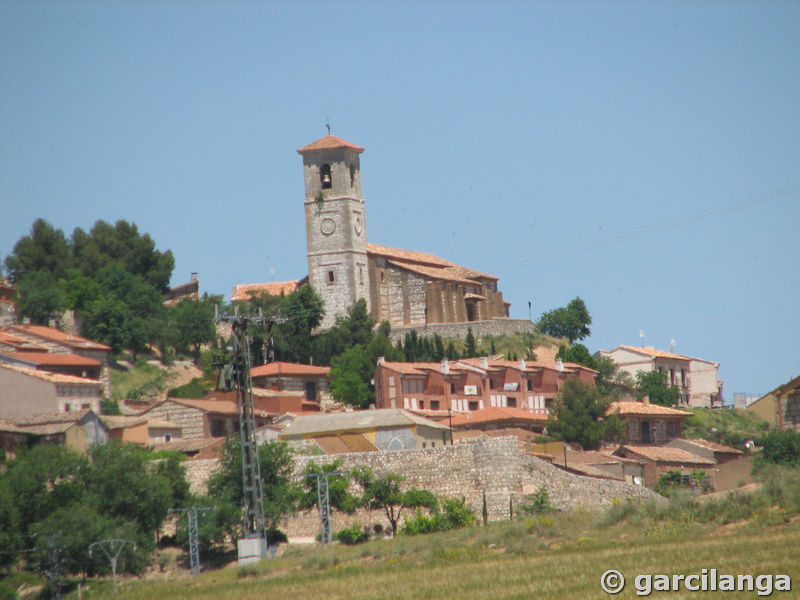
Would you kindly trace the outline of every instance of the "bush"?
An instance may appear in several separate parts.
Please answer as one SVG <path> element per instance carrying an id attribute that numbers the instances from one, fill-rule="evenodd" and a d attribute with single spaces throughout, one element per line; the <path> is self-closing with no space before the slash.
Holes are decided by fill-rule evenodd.
<path id="1" fill-rule="evenodd" d="M 360 525 L 356 523 L 337 532 L 334 536 L 335 539 L 344 544 L 351 545 L 362 543 L 369 540 L 370 534 Z"/>
<path id="2" fill-rule="evenodd" d="M 18 597 L 17 590 L 5 581 L 0 580 L 0 600 L 16 600 Z"/>
<path id="3" fill-rule="evenodd" d="M 201 378 L 194 378 L 188 383 L 178 387 L 170 389 L 168 392 L 169 397 L 179 398 L 196 399 L 204 398 L 212 386 L 208 384 Z"/>
<path id="4" fill-rule="evenodd" d="M 549 500 L 549 494 L 545 486 L 541 486 L 532 494 L 525 497 L 530 501 L 530 503 L 521 505 L 520 509 L 527 514 L 540 515 L 545 514 L 554 510 L 554 508 Z"/>
<path id="5" fill-rule="evenodd" d="M 474 512 L 466 504 L 464 498 L 460 499 L 446 499 L 441 502 L 442 510 L 436 510 L 429 516 L 418 510 L 415 517 L 406 520 L 400 532 L 407 535 L 415 535 L 449 530 L 463 527 L 474 523 L 476 519 Z"/>
<path id="6" fill-rule="evenodd" d="M 782 430 L 769 432 L 763 439 L 763 450 L 760 457 L 762 461 L 790 466 L 800 466 L 800 433 L 790 430 Z"/>

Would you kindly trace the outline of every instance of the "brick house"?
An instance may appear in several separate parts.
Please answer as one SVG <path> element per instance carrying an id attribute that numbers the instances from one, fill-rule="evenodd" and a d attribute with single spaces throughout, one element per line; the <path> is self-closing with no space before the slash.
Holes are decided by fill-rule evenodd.
<path id="1" fill-rule="evenodd" d="M 627 423 L 627 442 L 633 444 L 651 444 L 655 445 L 664 444 L 682 435 L 682 426 L 685 419 L 692 416 L 692 412 L 657 405 L 646 402 L 612 402 L 605 415 L 617 414 Z"/>
<path id="2" fill-rule="evenodd" d="M 419 363 L 378 361 L 375 377 L 376 408 L 402 408 L 440 417 L 448 411 L 466 413 L 491 408 L 515 408 L 545 416 L 549 414 L 554 400 L 567 378 L 574 377 L 593 386 L 597 372 L 581 365 L 558 361 L 547 363 L 521 360 L 513 361 L 498 359 L 481 358 L 435 363 Z"/>
<path id="3" fill-rule="evenodd" d="M 304 399 L 318 406 L 323 397 L 328 399 L 329 375 L 330 367 L 324 366 L 317 366 L 278 361 L 255 367 L 251 369 L 251 377 L 253 386 L 276 391 L 283 391 L 304 392 Z"/>
<path id="4" fill-rule="evenodd" d="M 6 333 L 36 345 L 46 348 L 46 352 L 60 354 L 75 354 L 101 362 L 100 378 L 103 388 L 103 395 L 107 398 L 111 398 L 109 363 L 110 347 L 106 345 L 75 335 L 63 332 L 55 328 L 37 325 L 13 325 L 5 329 Z"/>
<path id="5" fill-rule="evenodd" d="M 183 439 L 195 439 L 213 437 L 226 437 L 239 431 L 239 418 L 236 403 L 224 401 L 198 400 L 168 398 L 138 414 L 180 425 Z M 255 415 L 255 423 L 256 427 L 262 426 L 270 420 L 269 415 L 257 411 Z"/>
<path id="6" fill-rule="evenodd" d="M 681 449 L 701 457 L 715 461 L 714 475 L 715 483 L 714 487 L 718 491 L 725 491 L 735 489 L 741 485 L 753 482 L 752 469 L 754 454 L 746 454 L 741 450 L 703 439 L 674 439 L 667 446 Z"/>
<path id="7" fill-rule="evenodd" d="M 800 375 L 785 384 L 778 387 L 749 405 L 746 410 L 755 414 L 760 418 L 766 421 L 773 427 L 781 430 L 786 429 L 791 429 L 795 431 L 800 431 Z"/>
<path id="8" fill-rule="evenodd" d="M 67 413 L 89 409 L 99 414 L 103 388 L 101 382 L 64 374 L 41 371 L 0 362 L 0 418 L 13 419 L 42 414 Z"/>
<path id="9" fill-rule="evenodd" d="M 712 459 L 701 457 L 679 448 L 664 446 L 646 446 L 631 444 L 621 445 L 613 455 L 638 461 L 642 466 L 645 486 L 652 487 L 656 485 L 660 476 L 669 471 L 678 471 L 687 479 L 696 471 L 703 471 L 712 487 L 716 487 L 715 468 L 716 462 Z"/>
<path id="10" fill-rule="evenodd" d="M 680 392 L 679 404 L 702 407 L 722 406 L 722 381 L 718 379 L 718 363 L 659 350 L 652 347 L 641 348 L 632 346 L 621 345 L 612 350 L 600 350 L 598 354 L 611 358 L 622 372 L 628 372 L 634 379 L 639 372 L 659 371 L 667 374 L 667 384 L 678 388 Z"/>

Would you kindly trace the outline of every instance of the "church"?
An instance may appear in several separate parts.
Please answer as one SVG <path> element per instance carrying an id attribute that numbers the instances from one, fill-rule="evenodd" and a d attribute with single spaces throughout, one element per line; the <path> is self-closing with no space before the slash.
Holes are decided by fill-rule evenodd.
<path id="1" fill-rule="evenodd" d="M 328 328 L 358 300 L 363 298 L 377 323 L 388 321 L 392 328 L 423 327 L 436 324 L 482 322 L 509 318 L 509 308 L 497 286 L 499 278 L 457 264 L 428 253 L 391 248 L 367 242 L 366 204 L 362 194 L 360 171 L 360 156 L 364 148 L 330 134 L 297 150 L 302 157 L 305 186 L 304 202 L 307 244 L 308 277 L 297 281 L 239 285 L 234 287 L 232 301 L 246 300 L 252 295 L 290 293 L 303 285 L 311 285 L 325 302 L 325 315 L 320 327 Z"/>

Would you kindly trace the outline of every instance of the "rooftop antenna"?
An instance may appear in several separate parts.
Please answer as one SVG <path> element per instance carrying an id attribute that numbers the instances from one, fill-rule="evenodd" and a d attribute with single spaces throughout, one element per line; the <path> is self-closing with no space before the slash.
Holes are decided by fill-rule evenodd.
<path id="1" fill-rule="evenodd" d="M 326 126 L 328 131 L 328 135 L 331 135 L 331 126 L 329 117 L 327 117 L 326 120 Z"/>
<path id="2" fill-rule="evenodd" d="M 676 339 L 671 339 L 670 342 L 670 352 L 673 353 L 675 352 Z"/>
<path id="3" fill-rule="evenodd" d="M 639 335 L 641 342 L 641 347 L 644 348 L 644 341 L 645 333 L 643 329 L 640 329 L 639 334 Z"/>

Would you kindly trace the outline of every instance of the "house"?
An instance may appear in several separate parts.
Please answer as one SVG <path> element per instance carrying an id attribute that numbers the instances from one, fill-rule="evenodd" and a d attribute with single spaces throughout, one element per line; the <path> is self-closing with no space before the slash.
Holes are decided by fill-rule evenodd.
<path id="1" fill-rule="evenodd" d="M 0 330 L 0 352 L 5 353 L 10 352 L 14 353 L 31 352 L 47 352 L 48 348 L 40 344 L 37 344 L 30 341 L 11 334 L 6 331 Z"/>
<path id="2" fill-rule="evenodd" d="M 755 414 L 760 418 L 766 421 L 773 427 L 781 430 L 786 429 L 791 429 L 795 431 L 800 431 L 800 375 L 790 381 L 778 387 L 749 405 L 746 410 Z"/>
<path id="3" fill-rule="evenodd" d="M 441 423 L 450 425 L 454 431 L 473 430 L 488 432 L 504 432 L 514 429 L 524 430 L 528 435 L 532 432 L 539 434 L 545 430 L 549 420 L 548 416 L 536 412 L 510 407 L 492 407 L 479 410 L 453 414 L 449 419 L 441 419 Z"/>
<path id="4" fill-rule="evenodd" d="M 612 402 L 606 412 L 606 416 L 616 414 L 627 423 L 627 441 L 632 444 L 665 444 L 673 439 L 681 437 L 683 422 L 686 418 L 692 416 L 692 412 L 657 405 L 646 402 Z"/>
<path id="5" fill-rule="evenodd" d="M 168 398 L 141 412 L 138 416 L 145 416 L 149 419 L 154 418 L 181 426 L 182 438 L 187 440 L 212 437 L 216 438 L 228 436 L 239 431 L 239 416 L 236 403 L 224 401 L 198 400 Z M 257 412 L 255 416 L 256 428 L 270 421 L 270 416 L 265 413 Z"/>
<path id="6" fill-rule="evenodd" d="M 27 447 L 32 443 L 33 433 L 16 425 L 10 421 L 4 419 L 0 419 L 0 449 L 4 452 L 7 457 L 13 458 L 16 454 L 18 449 Z"/>
<path id="7" fill-rule="evenodd" d="M 200 301 L 199 285 L 199 279 L 197 273 L 192 273 L 190 282 L 171 288 L 164 300 L 163 304 L 167 306 L 173 306 L 184 300 L 191 300 Z"/>
<path id="8" fill-rule="evenodd" d="M 627 482 L 636 485 L 642 485 L 644 480 L 644 461 L 625 458 L 600 451 L 577 451 L 565 449 L 561 454 L 554 454 L 552 464 L 564 470 L 581 475 L 599 478 L 614 479 Z"/>
<path id="9" fill-rule="evenodd" d="M 320 411 L 318 402 L 306 400 L 306 391 L 296 390 L 283 390 L 267 389 L 259 387 L 252 387 L 251 390 L 254 408 L 255 412 L 273 415 L 279 415 L 289 413 L 312 412 Z M 227 402 L 235 404 L 238 396 L 236 390 L 212 390 L 202 400 Z"/>
<path id="10" fill-rule="evenodd" d="M 106 444 L 109 439 L 109 429 L 95 412 L 89 409 L 67 413 L 43 414 L 14 419 L 14 425 L 32 435 L 34 443 L 42 443 L 58 445 L 62 445 L 81 453 L 86 453 L 93 444 Z"/>
<path id="11" fill-rule="evenodd" d="M 307 277 L 302 280 L 296 280 L 280 282 L 245 284 L 241 284 L 234 286 L 231 298 L 231 302 L 245 302 L 254 297 L 258 297 L 263 295 L 280 296 L 287 296 L 294 292 L 307 283 Z"/>
<path id="12" fill-rule="evenodd" d="M 360 156 L 364 148 L 335 136 L 328 135 L 298 149 L 302 157 L 305 189 L 304 206 L 306 230 L 308 277 L 301 280 L 268 284 L 253 284 L 235 287 L 232 300 L 244 300 L 252 293 L 290 293 L 303 284 L 311 285 L 325 302 L 325 312 L 320 328 L 327 329 L 357 301 L 363 299 L 376 322 L 388 321 L 392 327 L 424 327 L 435 324 L 498 321 L 509 321 L 509 305 L 498 288 L 498 278 L 457 264 L 429 253 L 396 249 L 367 242 L 366 204 L 362 192 L 360 173 Z M 526 322 L 528 330 L 534 326 Z"/>
<path id="13" fill-rule="evenodd" d="M 436 363 L 389 362 L 379 358 L 375 379 L 376 408 L 401 408 L 432 416 L 443 417 L 448 411 L 465 413 L 491 408 L 515 408 L 545 416 L 549 414 L 553 402 L 566 379 L 572 376 L 593 386 L 597 372 L 582 365 L 557 361 L 550 363 L 520 360 L 514 361 L 486 357 Z"/>
<path id="14" fill-rule="evenodd" d="M 76 354 L 24 351 L 20 352 L 0 352 L 0 362 L 27 368 L 54 373 L 60 373 L 99 381 L 104 363 L 97 360 Z"/>
<path id="15" fill-rule="evenodd" d="M 152 417 L 129 415 L 101 415 L 101 419 L 109 429 L 109 439 L 127 443 L 131 443 L 143 446 L 151 446 L 156 444 L 167 443 L 175 439 L 180 439 L 182 434 L 182 427 L 178 424 Z"/>
<path id="16" fill-rule="evenodd" d="M 746 454 L 741 450 L 703 439 L 675 439 L 668 443 L 667 447 L 679 448 L 698 456 L 713 460 L 715 464 L 715 490 L 720 491 L 728 491 L 749 483 L 753 483 L 752 470 L 754 454 Z"/>
<path id="17" fill-rule="evenodd" d="M 718 378 L 718 363 L 659 350 L 652 347 L 640 348 L 622 345 L 612 350 L 600 350 L 598 354 L 611 358 L 622 372 L 628 372 L 634 379 L 639 372 L 659 371 L 666 373 L 668 385 L 677 387 L 680 392 L 679 404 L 702 407 L 722 407 L 722 382 Z"/>
<path id="18" fill-rule="evenodd" d="M 102 382 L 59 373 L 52 373 L 0 362 L 0 418 L 11 419 L 23 418 L 34 415 L 58 413 L 68 413 L 90 409 L 99 415 L 103 388 Z"/>
<path id="19" fill-rule="evenodd" d="M 10 281 L 0 277 L 0 327 L 14 323 L 16 319 L 16 311 L 15 300 L 16 290 Z"/>
<path id="20" fill-rule="evenodd" d="M 647 446 L 632 444 L 627 444 L 620 446 L 613 455 L 641 462 L 645 486 L 652 487 L 657 484 L 660 476 L 669 471 L 679 471 L 688 481 L 692 474 L 698 471 L 705 473 L 707 479 L 712 487 L 716 487 L 715 474 L 714 468 L 716 464 L 714 460 L 696 455 L 679 448 L 664 446 Z"/>
<path id="21" fill-rule="evenodd" d="M 321 413 L 317 415 L 298 416 L 278 434 L 278 439 L 302 448 L 318 448 L 329 454 L 386 450 L 392 451 L 439 447 L 449 443 L 449 427 L 400 409 L 374 409 L 334 413 Z"/>
<path id="22" fill-rule="evenodd" d="M 276 391 L 291 391 L 304 393 L 304 399 L 318 406 L 322 398 L 331 399 L 328 394 L 330 366 L 317 366 L 278 361 L 251 368 L 251 377 L 253 386 Z"/>
<path id="23" fill-rule="evenodd" d="M 4 329 L 6 333 L 34 344 L 45 347 L 47 352 L 62 354 L 75 354 L 99 361 L 102 365 L 99 378 L 103 386 L 103 396 L 111 399 L 109 363 L 110 347 L 106 345 L 75 335 L 69 334 L 52 327 L 37 325 L 26 325 L 12 325 Z"/>

